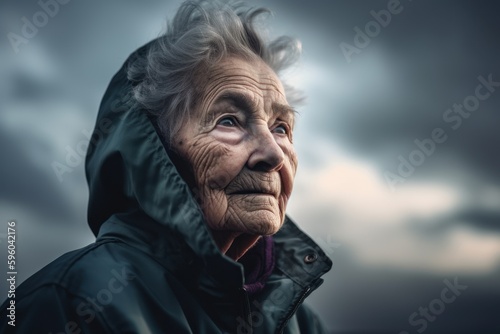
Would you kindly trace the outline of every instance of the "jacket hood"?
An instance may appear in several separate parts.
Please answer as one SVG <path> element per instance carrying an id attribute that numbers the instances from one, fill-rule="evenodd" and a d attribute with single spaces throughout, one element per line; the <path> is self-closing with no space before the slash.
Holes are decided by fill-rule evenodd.
<path id="1" fill-rule="evenodd" d="M 86 160 L 86 176 L 89 187 L 88 222 L 94 234 L 98 236 L 102 224 L 115 216 L 119 216 L 121 221 L 130 222 L 140 228 L 144 228 L 157 235 L 164 234 L 174 235 L 170 240 L 180 240 L 176 247 L 201 258 L 210 265 L 207 270 L 212 271 L 211 276 L 220 277 L 223 281 L 241 286 L 242 266 L 234 262 L 222 254 L 217 247 L 204 221 L 201 209 L 171 160 L 148 114 L 134 102 L 131 83 L 127 78 L 127 68 L 136 57 L 146 52 L 150 42 L 133 53 L 111 80 L 100 105 L 95 128 L 89 144 Z"/>
<path id="2" fill-rule="evenodd" d="M 115 216 L 120 217 L 120 221 L 131 222 L 132 228 L 142 230 L 147 229 L 160 240 L 160 235 L 173 235 L 169 240 L 173 240 L 186 256 L 201 259 L 207 277 L 227 287 L 241 287 L 244 283 L 243 266 L 222 254 L 217 247 L 204 221 L 201 209 L 171 160 L 150 118 L 134 101 L 132 93 L 132 84 L 127 78 L 127 67 L 139 54 L 147 52 L 150 42 L 132 54 L 112 79 L 102 100 L 97 117 L 95 129 L 91 138 L 86 159 L 86 175 L 89 187 L 88 222 L 95 235 L 102 234 L 101 225 Z M 326 259 L 328 270 L 332 263 L 319 248 L 307 237 L 306 243 L 318 251 Z M 290 220 L 287 216 L 285 224 Z"/>

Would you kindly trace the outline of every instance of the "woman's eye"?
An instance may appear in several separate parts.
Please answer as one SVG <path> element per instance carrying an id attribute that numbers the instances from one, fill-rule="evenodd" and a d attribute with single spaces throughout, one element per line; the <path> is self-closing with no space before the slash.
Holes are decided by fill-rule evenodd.
<path id="1" fill-rule="evenodd" d="M 234 117 L 225 117 L 221 119 L 220 119 L 217 124 L 220 125 L 230 127 L 236 126 L 237 123 Z"/>
<path id="2" fill-rule="evenodd" d="M 280 125 L 276 127 L 273 131 L 276 133 L 283 134 L 287 134 L 288 132 L 287 127 L 284 125 Z"/>

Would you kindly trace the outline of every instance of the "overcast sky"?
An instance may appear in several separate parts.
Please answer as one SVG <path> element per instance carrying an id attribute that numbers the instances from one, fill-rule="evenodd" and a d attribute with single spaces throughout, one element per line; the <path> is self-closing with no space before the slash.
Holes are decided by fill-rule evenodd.
<path id="1" fill-rule="evenodd" d="M 298 107 L 300 114 L 294 137 L 300 160 L 294 193 L 287 212 L 330 253 L 335 265 L 322 286 L 309 300 L 333 332 L 415 332 L 421 327 L 409 324 L 409 316 L 439 297 L 446 283 L 456 280 L 468 288 L 426 327 L 426 333 L 499 330 L 500 288 L 500 86 L 499 5 L 493 1 L 396 1 L 336 1 L 262 0 L 253 2 L 274 10 L 266 29 L 272 38 L 285 33 L 303 41 L 302 61 L 282 78 L 306 93 L 306 104 Z M 93 129 L 99 102 L 111 78 L 132 51 L 158 35 L 177 8 L 180 1 L 69 1 L 25 43 L 13 47 L 7 36 L 11 32 L 22 36 L 23 16 L 30 20 L 41 8 L 37 1 L 5 1 L 0 4 L 0 217 L 1 221 L 18 220 L 19 278 L 24 279 L 61 254 L 94 241 L 86 222 L 87 189 L 82 161 L 59 179 L 50 164 L 64 161 L 68 147 L 75 149 L 79 142 L 86 140 L 84 133 Z M 0 236 L 4 245 L 6 228 Z"/>

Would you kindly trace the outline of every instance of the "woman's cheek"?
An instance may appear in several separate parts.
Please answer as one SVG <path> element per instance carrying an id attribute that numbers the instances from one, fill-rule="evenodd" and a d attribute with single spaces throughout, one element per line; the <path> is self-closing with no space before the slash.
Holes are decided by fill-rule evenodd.
<path id="1" fill-rule="evenodd" d="M 219 142 L 210 151 L 215 152 L 216 150 L 219 154 L 212 158 L 206 171 L 206 183 L 209 189 L 216 190 L 224 190 L 232 180 L 242 171 L 246 164 L 247 160 L 247 154 L 242 145 L 235 145 Z"/>
<path id="2" fill-rule="evenodd" d="M 282 137 L 277 140 L 278 144 L 282 150 L 285 156 L 286 161 L 288 165 L 292 170 L 292 174 L 295 175 L 296 170 L 298 162 L 297 157 L 297 155 L 295 149 L 293 145 L 289 140 L 288 138 L 284 138 Z"/>
<path id="3" fill-rule="evenodd" d="M 281 171 L 280 172 L 282 180 L 283 190 L 283 194 L 288 198 L 290 197 L 293 189 L 294 180 L 296 173 L 298 160 L 297 162 L 297 156 L 294 148 L 292 144 L 288 143 L 287 145 L 282 146 L 285 156 L 285 162 Z"/>

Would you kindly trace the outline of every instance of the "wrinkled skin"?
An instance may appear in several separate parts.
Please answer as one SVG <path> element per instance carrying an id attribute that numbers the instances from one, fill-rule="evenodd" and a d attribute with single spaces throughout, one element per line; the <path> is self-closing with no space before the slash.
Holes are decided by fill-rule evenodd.
<path id="1" fill-rule="evenodd" d="M 249 61 L 234 57 L 228 57 L 197 76 L 196 85 L 199 97 L 194 106 L 193 114 L 173 140 L 173 148 L 185 165 L 179 169 L 190 175 L 182 175 L 188 182 L 202 208 L 207 224 L 218 247 L 225 254 L 236 261 L 263 235 L 271 235 L 277 232 L 283 224 L 287 202 L 291 194 L 297 165 L 297 160 L 292 141 L 292 131 L 294 123 L 294 112 L 288 105 L 282 85 L 275 73 L 260 58 Z"/>

